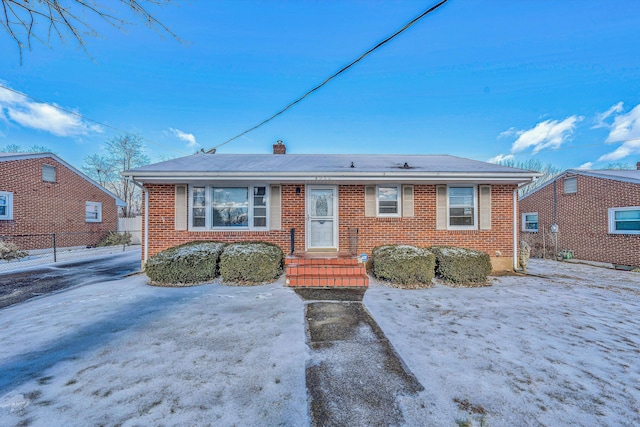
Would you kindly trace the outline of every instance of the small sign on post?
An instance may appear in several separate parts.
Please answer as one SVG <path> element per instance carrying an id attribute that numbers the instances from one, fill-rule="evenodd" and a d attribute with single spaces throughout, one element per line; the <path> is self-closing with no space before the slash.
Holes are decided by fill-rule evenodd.
<path id="1" fill-rule="evenodd" d="M 365 263 L 367 262 L 369 258 L 367 254 L 365 253 L 363 253 L 359 255 L 359 263 Z"/>

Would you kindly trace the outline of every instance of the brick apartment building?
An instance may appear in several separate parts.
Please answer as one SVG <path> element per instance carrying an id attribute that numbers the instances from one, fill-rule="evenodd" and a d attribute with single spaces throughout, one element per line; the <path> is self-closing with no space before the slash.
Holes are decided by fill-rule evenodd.
<path id="1" fill-rule="evenodd" d="M 320 253 L 326 255 L 354 252 L 370 254 L 375 246 L 386 244 L 407 244 L 421 246 L 450 245 L 486 251 L 490 256 L 495 270 L 514 268 L 514 244 L 518 241 L 516 188 L 539 174 L 534 172 L 444 155 L 307 155 L 286 154 L 284 143 L 275 144 L 273 154 L 197 154 L 122 172 L 127 176 L 144 185 L 148 211 L 144 212 L 143 228 L 147 239 L 142 260 L 170 247 L 194 240 L 237 241 L 266 241 L 279 245 L 287 255 L 292 250 L 297 255 Z"/>
<path id="2" fill-rule="evenodd" d="M 558 251 L 572 251 L 574 257 L 578 259 L 608 263 L 621 266 L 640 267 L 640 161 L 636 170 L 567 170 L 548 183 L 521 197 L 519 205 L 521 221 L 521 231 L 523 239 L 533 242 L 541 242 L 544 235 L 549 235 L 553 224 L 557 224 L 557 243 Z"/>
<path id="3" fill-rule="evenodd" d="M 70 237 L 72 233 L 82 233 L 95 232 L 95 238 L 99 240 L 100 232 L 117 231 L 118 217 L 118 207 L 125 205 L 123 201 L 54 154 L 50 153 L 0 153 L 0 236 L 9 236 L 24 249 L 33 249 L 39 247 L 49 247 L 50 239 L 25 238 L 18 241 L 16 236 L 61 234 Z M 59 241 L 58 246 L 65 246 L 65 241 Z"/>

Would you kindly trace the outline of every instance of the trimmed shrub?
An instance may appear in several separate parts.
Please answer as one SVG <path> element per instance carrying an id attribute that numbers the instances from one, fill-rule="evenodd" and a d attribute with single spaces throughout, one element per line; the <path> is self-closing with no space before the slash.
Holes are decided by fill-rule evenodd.
<path id="1" fill-rule="evenodd" d="M 10 260 L 26 257 L 28 253 L 19 249 L 19 248 L 15 243 L 11 242 L 5 242 L 0 239 L 0 260 L 12 261 Z"/>
<path id="2" fill-rule="evenodd" d="M 454 284 L 487 284 L 487 277 L 491 272 L 492 268 L 489 255 L 483 252 L 464 248 L 440 246 L 434 246 L 429 249 L 436 256 L 436 274 L 447 282 Z"/>
<path id="3" fill-rule="evenodd" d="M 220 274 L 224 282 L 233 282 L 247 284 L 257 284 L 271 281 L 278 277 L 282 272 L 283 258 L 283 253 L 280 247 L 271 243 L 261 242 L 245 242 L 243 243 L 234 243 L 226 246 L 220 257 Z"/>
<path id="4" fill-rule="evenodd" d="M 385 280 L 400 285 L 414 285 L 410 287 L 429 287 L 434 276 L 435 256 L 428 249 L 405 245 L 385 245 L 374 248 L 372 252 L 372 270 L 374 275 L 379 279 Z"/>
<path id="5" fill-rule="evenodd" d="M 121 245 L 127 245 L 131 243 L 131 234 L 128 232 L 121 233 L 115 232 L 109 232 L 109 234 L 99 241 L 96 246 L 101 247 Z"/>
<path id="6" fill-rule="evenodd" d="M 153 284 L 162 285 L 196 284 L 212 280 L 217 277 L 219 259 L 225 245 L 224 243 L 208 241 L 196 241 L 170 248 L 149 258 L 145 266 L 145 272 Z"/>

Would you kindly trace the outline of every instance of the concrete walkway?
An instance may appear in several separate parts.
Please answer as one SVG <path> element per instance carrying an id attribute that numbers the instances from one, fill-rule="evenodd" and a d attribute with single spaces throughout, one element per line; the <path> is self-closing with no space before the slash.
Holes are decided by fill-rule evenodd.
<path id="1" fill-rule="evenodd" d="M 313 426 L 385 426 L 402 424 L 404 419 L 397 398 L 402 395 L 414 395 L 424 389 L 398 356 L 381 330 L 360 301 L 327 301 L 307 300 L 305 306 L 308 345 L 311 349 L 310 361 L 306 369 L 306 382 L 310 405 Z"/>

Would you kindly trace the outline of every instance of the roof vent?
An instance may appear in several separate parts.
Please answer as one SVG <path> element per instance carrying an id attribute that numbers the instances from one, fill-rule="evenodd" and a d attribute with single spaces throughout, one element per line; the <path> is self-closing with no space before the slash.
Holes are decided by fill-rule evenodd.
<path id="1" fill-rule="evenodd" d="M 408 163 L 406 161 L 403 166 L 404 169 L 410 169 L 410 167 Z"/>
<path id="2" fill-rule="evenodd" d="M 351 162 L 350 168 L 355 168 L 354 162 Z"/>

